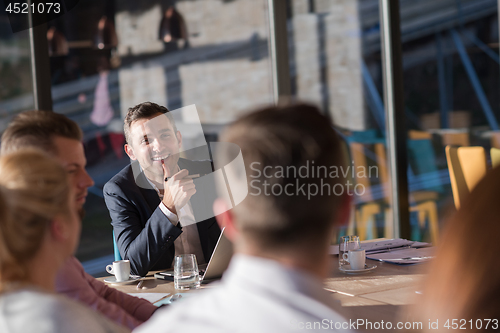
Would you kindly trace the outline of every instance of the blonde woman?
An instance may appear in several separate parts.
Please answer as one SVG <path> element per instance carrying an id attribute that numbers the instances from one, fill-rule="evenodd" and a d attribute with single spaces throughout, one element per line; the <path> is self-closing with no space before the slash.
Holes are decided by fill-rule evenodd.
<path id="1" fill-rule="evenodd" d="M 128 332 L 123 328 L 118 326 L 90 309 L 63 296 L 59 296 L 54 293 L 54 285 L 56 274 L 61 265 L 74 253 L 78 242 L 81 227 L 75 204 L 75 199 L 68 183 L 66 173 L 59 163 L 41 152 L 30 150 L 6 155 L 0 158 L 0 182 L 2 198 L 1 206 L 0 229 L 0 333 L 33 332 L 70 332 L 74 333 L 87 332 Z"/>
<path id="2" fill-rule="evenodd" d="M 448 221 L 434 261 L 430 265 L 422 297 L 416 309 L 426 331 L 431 332 L 447 332 L 457 330 L 466 330 L 467 332 L 500 331 L 500 267 L 499 263 L 500 245 L 500 206 L 497 201 L 500 196 L 500 168 L 496 168 L 478 183 L 460 209 Z"/>

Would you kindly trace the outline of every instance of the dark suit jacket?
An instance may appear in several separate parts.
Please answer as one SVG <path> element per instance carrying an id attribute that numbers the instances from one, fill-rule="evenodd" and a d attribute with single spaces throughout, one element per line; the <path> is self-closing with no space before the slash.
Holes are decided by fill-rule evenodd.
<path id="1" fill-rule="evenodd" d="M 158 270 L 170 268 L 175 254 L 174 240 L 182 233 L 181 229 L 170 222 L 159 207 L 160 199 L 157 193 L 140 170 L 138 163 L 133 162 L 122 170 L 104 185 L 104 198 L 111 217 L 118 248 L 123 259 L 130 260 L 132 272 L 144 277 L 151 270 Z M 201 245 L 206 261 L 210 259 L 220 234 L 220 229 L 214 217 L 197 223 Z M 187 169 L 190 174 L 198 174 L 203 175 L 212 172 L 210 161 L 191 161 L 180 158 L 178 164 L 181 169 Z M 192 197 L 191 203 L 196 221 L 201 221 L 197 216 L 197 208 L 202 207 L 206 209 L 212 203 L 206 201 L 199 189 Z M 138 177 L 134 178 L 134 171 Z"/>

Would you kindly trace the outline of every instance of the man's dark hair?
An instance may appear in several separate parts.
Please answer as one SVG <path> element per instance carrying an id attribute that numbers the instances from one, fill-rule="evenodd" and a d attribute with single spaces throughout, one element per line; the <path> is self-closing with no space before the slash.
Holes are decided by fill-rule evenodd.
<path id="1" fill-rule="evenodd" d="M 248 194 L 244 200 L 233 208 L 236 223 L 241 232 L 263 249 L 290 249 L 301 244 L 312 247 L 319 243 L 323 244 L 331 239 L 331 231 L 340 206 L 345 200 L 345 195 L 336 196 L 331 189 L 337 184 L 335 193 L 339 193 L 341 184 L 346 195 L 346 181 L 341 171 L 347 165 L 340 137 L 333 128 L 329 119 L 320 113 L 317 107 L 305 103 L 281 107 L 270 107 L 245 115 L 234 122 L 222 135 L 220 141 L 233 143 L 239 146 L 242 152 L 247 180 L 237 176 L 242 173 L 232 170 L 236 178 L 246 182 L 249 188 Z M 309 186 L 317 186 L 321 194 L 311 196 L 307 194 Z M 301 167 L 309 169 L 308 176 L 293 173 Z M 288 190 L 289 196 L 284 192 L 277 194 L 279 188 Z M 331 167 L 337 168 L 337 176 L 333 175 Z M 283 174 L 275 173 L 281 168 L 285 170 Z M 302 185 L 305 192 L 298 190 Z M 267 196 L 264 183 L 267 182 Z M 219 156 L 225 160 L 229 156 Z M 273 185 L 277 191 L 272 193 Z"/>
<path id="2" fill-rule="evenodd" d="M 54 155 L 57 155 L 57 149 L 53 142 L 53 138 L 58 136 L 81 141 L 83 137 L 82 131 L 74 121 L 61 114 L 50 111 L 31 110 L 23 112 L 14 117 L 3 134 L 1 140 L 1 154 L 3 155 L 23 148 L 30 147 L 38 148 Z"/>
<path id="3" fill-rule="evenodd" d="M 177 129 L 172 115 L 168 109 L 155 103 L 149 102 L 143 102 L 133 107 L 129 108 L 126 116 L 124 120 L 124 132 L 127 143 L 131 145 L 131 137 L 130 128 L 133 122 L 142 119 L 148 119 L 160 114 L 165 114 L 169 120 L 172 125 L 175 133 Z"/>

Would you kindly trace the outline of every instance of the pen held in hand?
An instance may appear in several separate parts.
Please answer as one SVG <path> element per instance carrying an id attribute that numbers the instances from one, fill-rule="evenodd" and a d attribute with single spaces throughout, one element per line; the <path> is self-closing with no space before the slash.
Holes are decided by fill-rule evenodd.
<path id="1" fill-rule="evenodd" d="M 195 174 L 191 175 L 188 175 L 183 178 L 184 179 L 192 179 L 199 178 L 200 176 L 200 174 Z"/>
<path id="2" fill-rule="evenodd" d="M 191 175 L 188 175 L 180 179 L 192 179 L 199 178 L 200 176 L 200 174 L 195 174 Z M 161 160 L 162 167 L 164 171 L 164 176 L 166 173 L 164 159 Z M 171 177 L 166 177 L 165 175 L 164 180 L 167 181 Z"/>
<path id="3" fill-rule="evenodd" d="M 188 175 L 180 179 L 195 179 L 200 177 L 200 174 L 194 174 L 192 175 Z M 171 177 L 165 177 L 165 181 L 169 181 L 167 180 Z"/>

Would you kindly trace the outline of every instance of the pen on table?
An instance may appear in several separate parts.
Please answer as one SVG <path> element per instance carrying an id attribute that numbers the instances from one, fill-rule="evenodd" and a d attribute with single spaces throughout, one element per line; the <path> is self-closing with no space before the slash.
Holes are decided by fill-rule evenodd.
<path id="1" fill-rule="evenodd" d="M 142 280 L 138 283 L 137 288 L 138 289 L 142 289 L 144 282 L 144 280 Z"/>

